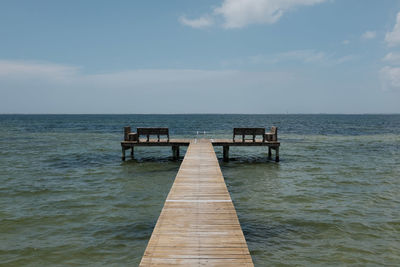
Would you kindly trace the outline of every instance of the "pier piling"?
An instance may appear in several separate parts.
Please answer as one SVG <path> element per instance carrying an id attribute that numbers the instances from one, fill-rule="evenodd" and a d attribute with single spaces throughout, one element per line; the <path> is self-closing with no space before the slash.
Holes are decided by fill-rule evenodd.
<path id="1" fill-rule="evenodd" d="M 223 160 L 226 162 L 230 161 L 229 160 L 229 147 L 228 145 L 224 145 L 223 148 Z"/>

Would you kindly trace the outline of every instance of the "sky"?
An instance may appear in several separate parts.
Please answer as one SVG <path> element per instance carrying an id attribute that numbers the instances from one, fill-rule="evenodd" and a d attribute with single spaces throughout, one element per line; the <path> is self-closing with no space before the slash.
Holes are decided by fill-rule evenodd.
<path id="1" fill-rule="evenodd" d="M 400 0 L 167 0 L 125 1 L 87 0 L 83 1 L 73 0 L 58 1 L 50 0 L 1 0 L 0 5 L 0 113 L 101 114 L 168 113 L 255 113 L 259 114 L 314 113 L 356 114 L 373 113 L 400 113 Z"/>

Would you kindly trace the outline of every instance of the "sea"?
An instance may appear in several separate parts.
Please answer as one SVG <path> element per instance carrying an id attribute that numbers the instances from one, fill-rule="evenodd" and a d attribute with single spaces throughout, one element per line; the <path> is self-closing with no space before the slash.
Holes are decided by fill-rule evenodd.
<path id="1" fill-rule="evenodd" d="M 230 162 L 222 162 L 222 148 L 215 148 L 225 180 L 233 201 L 255 266 L 400 266 L 400 115 L 297 115 L 183 114 L 179 115 L 0 115 L 0 266 L 138 266 L 142 256 L 182 160 L 173 161 L 170 147 L 140 147 L 135 150 L 135 159 L 121 162 L 121 145 L 124 126 L 139 127 L 169 127 L 171 138 L 232 138 L 233 127 L 278 127 L 278 136 L 281 143 L 279 164 L 267 159 L 268 150 L 261 147 L 230 147 Z"/>

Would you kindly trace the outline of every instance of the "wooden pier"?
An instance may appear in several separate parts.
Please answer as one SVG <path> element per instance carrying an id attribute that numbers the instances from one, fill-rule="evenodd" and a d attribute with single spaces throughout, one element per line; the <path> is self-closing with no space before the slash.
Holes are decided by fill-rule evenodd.
<path id="1" fill-rule="evenodd" d="M 261 128 L 234 128 L 233 139 L 210 139 L 212 146 L 223 146 L 223 157 L 224 161 L 229 161 L 229 148 L 232 146 L 259 146 L 268 148 L 268 159 L 272 159 L 272 150 L 275 150 L 275 161 L 279 163 L 279 152 L 280 142 L 278 142 L 277 131 L 277 127 L 272 127 L 270 133 L 265 133 L 265 129 Z M 122 160 L 126 160 L 126 150 L 130 150 L 130 154 L 132 159 L 134 158 L 134 148 L 137 146 L 169 146 L 172 150 L 173 159 L 178 159 L 180 155 L 180 146 L 187 146 L 191 143 L 191 139 L 169 139 L 169 132 L 168 128 L 137 128 L 137 133 L 131 133 L 131 127 L 127 126 L 125 129 L 125 134 L 124 141 L 121 142 L 122 152 Z M 241 141 L 235 140 L 235 135 L 242 135 Z M 157 139 L 151 139 L 149 135 L 157 135 Z M 245 139 L 245 135 L 250 135 L 252 139 Z M 161 139 L 159 135 L 164 135 L 168 138 Z M 256 135 L 260 135 L 261 139 L 256 139 Z M 141 132 L 143 136 L 147 138 L 141 138 Z"/>
<path id="2" fill-rule="evenodd" d="M 171 139 L 169 142 L 165 140 L 158 141 L 154 139 L 150 139 L 149 142 L 125 141 L 121 141 L 122 153 L 122 160 L 124 161 L 126 158 L 126 150 L 130 150 L 130 155 L 132 160 L 134 157 L 134 151 L 135 147 L 142 146 L 167 146 L 172 148 L 172 154 L 174 161 L 180 157 L 180 147 L 184 146 L 185 147 L 189 146 L 191 140 L 187 139 Z M 224 161 L 229 161 L 229 148 L 232 146 L 260 146 L 268 148 L 268 159 L 272 159 L 272 150 L 276 151 L 275 152 L 275 161 L 279 163 L 279 151 L 280 143 L 272 141 L 268 142 L 262 142 L 261 140 L 257 140 L 254 142 L 247 141 L 245 142 L 234 142 L 229 139 L 210 139 L 211 144 L 214 146 L 223 146 L 223 157 Z"/>
<path id="3" fill-rule="evenodd" d="M 216 155 L 213 149 L 213 145 L 210 140 L 200 139 L 187 142 L 188 149 L 160 215 L 139 266 L 254 266 L 231 199 L 223 178 Z M 175 142 L 170 140 L 173 144 L 186 145 L 186 141 Z"/>

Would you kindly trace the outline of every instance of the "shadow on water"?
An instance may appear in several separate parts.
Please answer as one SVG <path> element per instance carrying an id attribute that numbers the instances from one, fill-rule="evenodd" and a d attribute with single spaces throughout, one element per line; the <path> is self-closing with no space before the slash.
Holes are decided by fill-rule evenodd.
<path id="1" fill-rule="evenodd" d="M 274 238 L 279 237 L 281 238 L 285 236 L 289 233 L 294 231 L 294 227 L 289 224 L 283 224 L 277 225 L 267 221 L 255 220 L 249 221 L 244 218 L 239 218 L 241 223 L 242 229 L 247 241 L 259 244 L 271 245 L 269 241 Z"/>
<path id="2" fill-rule="evenodd" d="M 129 158 L 131 157 L 129 155 L 124 162 L 123 160 L 121 164 L 125 165 L 129 164 L 146 163 L 151 163 L 155 162 L 159 163 L 172 162 L 181 163 L 184 157 L 179 157 L 179 159 L 175 159 L 171 156 L 172 157 L 136 157 L 133 159 Z"/>
<path id="3" fill-rule="evenodd" d="M 93 232 L 93 237 L 98 238 L 107 239 L 124 240 L 128 241 L 137 240 L 143 240 L 147 241 L 150 237 L 157 221 L 155 220 L 151 221 L 137 221 L 132 223 L 126 224 L 106 224 L 99 226 L 93 226 L 89 231 Z"/>
<path id="4" fill-rule="evenodd" d="M 56 155 L 47 157 L 42 161 L 46 167 L 50 168 L 59 169 L 78 169 L 88 167 L 96 167 L 113 164 L 119 159 L 117 153 L 104 152 L 102 153 L 71 153 L 63 155 Z"/>

